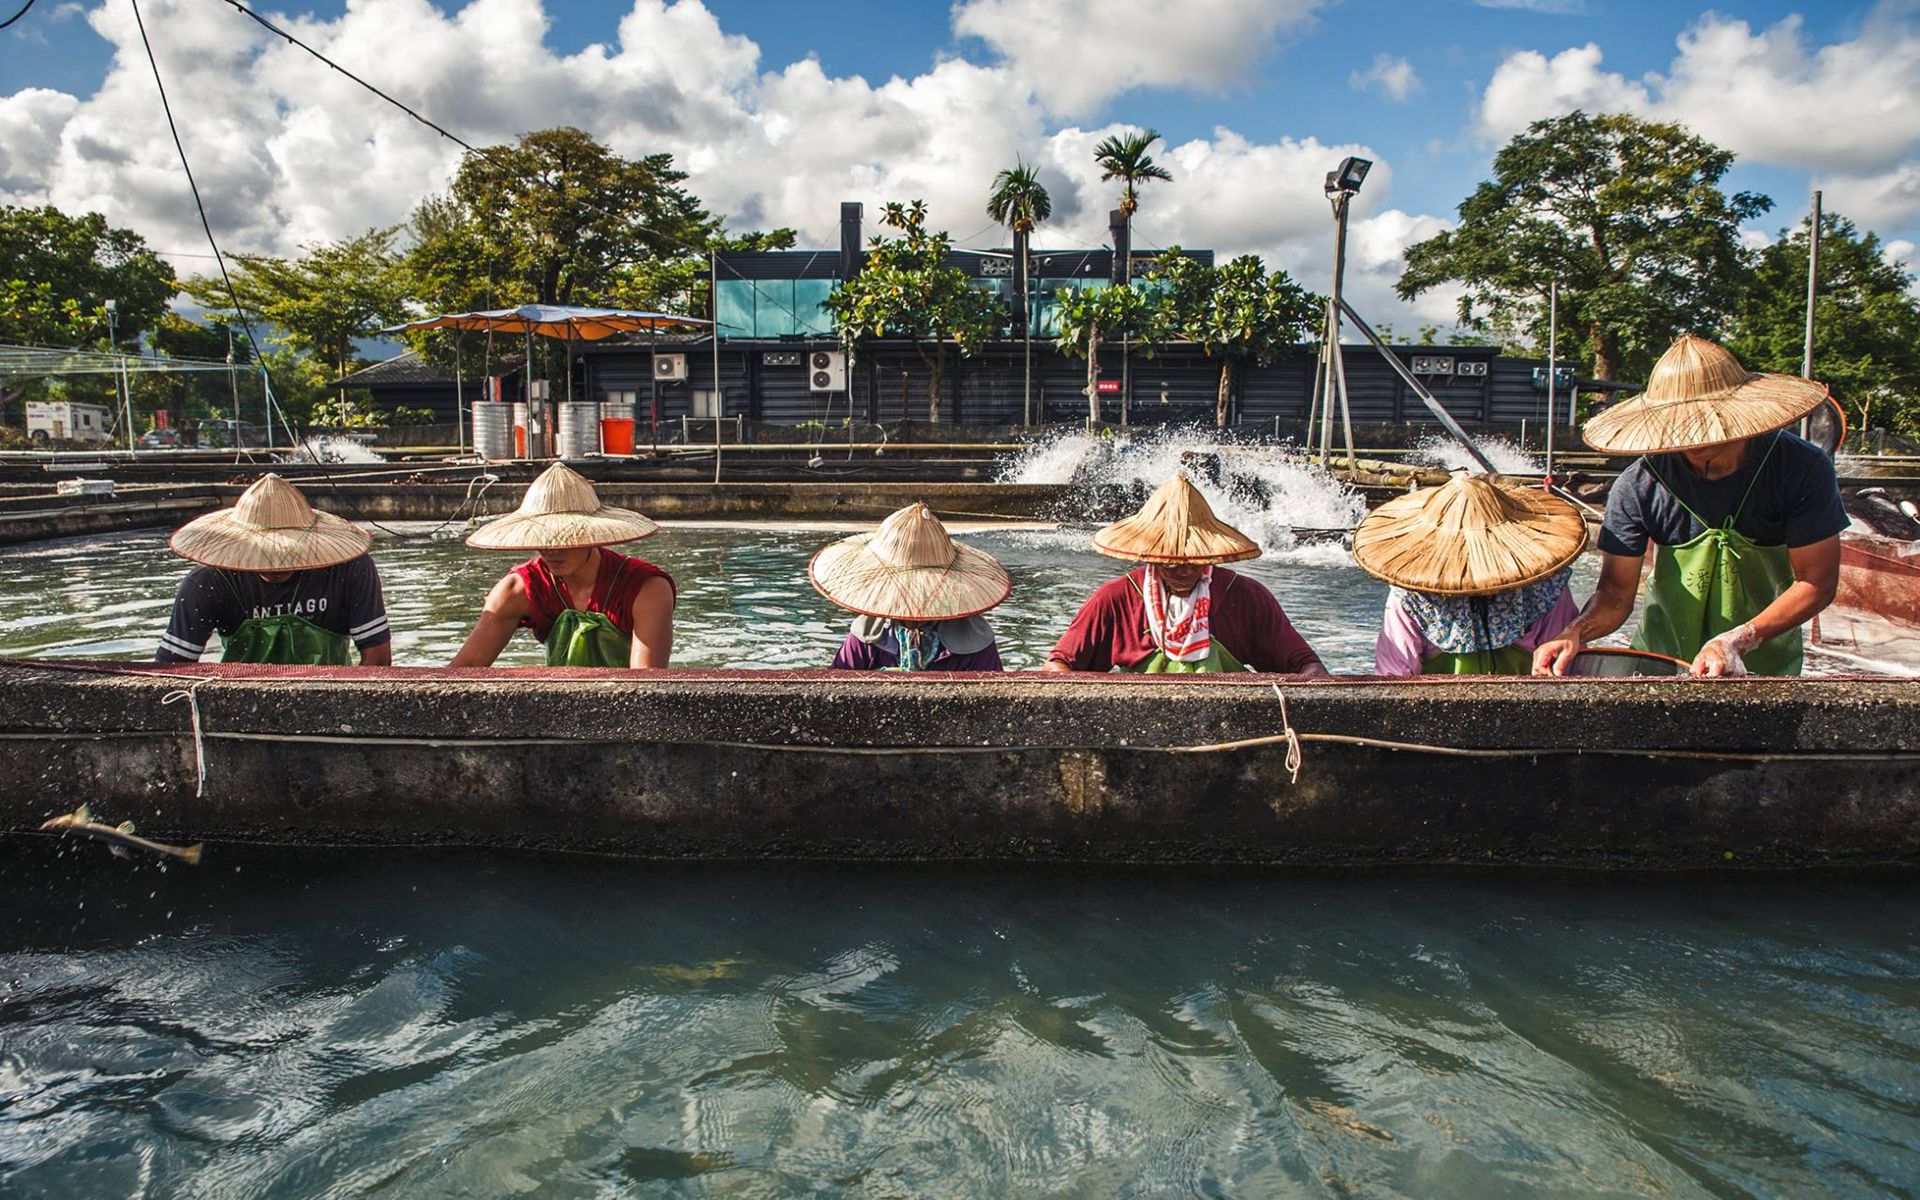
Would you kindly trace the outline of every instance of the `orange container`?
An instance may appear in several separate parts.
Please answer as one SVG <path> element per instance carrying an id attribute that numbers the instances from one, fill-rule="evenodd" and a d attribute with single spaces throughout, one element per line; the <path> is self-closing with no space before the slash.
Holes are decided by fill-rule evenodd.
<path id="1" fill-rule="evenodd" d="M 601 448 L 603 454 L 612 455 L 631 456 L 634 451 L 635 422 L 631 419 L 602 418 L 600 422 Z"/>

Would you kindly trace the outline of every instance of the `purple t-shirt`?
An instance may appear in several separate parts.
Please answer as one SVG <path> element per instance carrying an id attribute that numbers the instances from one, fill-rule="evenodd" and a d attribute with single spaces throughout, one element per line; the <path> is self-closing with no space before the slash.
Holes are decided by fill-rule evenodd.
<path id="1" fill-rule="evenodd" d="M 1405 677 L 1419 675 L 1427 659 L 1440 652 L 1425 636 L 1406 608 L 1401 594 L 1397 590 L 1390 593 L 1376 645 L 1375 675 Z M 1570 590 L 1563 588 L 1551 609 L 1536 621 L 1511 645 L 1521 650 L 1531 652 L 1560 633 L 1578 616 L 1579 608 Z"/>
<path id="2" fill-rule="evenodd" d="M 899 659 L 896 640 L 891 631 L 872 642 L 867 642 L 852 634 L 848 635 L 831 664 L 831 669 L 876 670 L 897 667 Z M 998 672 L 1004 669 L 995 643 L 990 642 L 985 648 L 969 654 L 956 655 L 943 646 L 940 652 L 926 669 L 940 671 L 985 671 Z"/>

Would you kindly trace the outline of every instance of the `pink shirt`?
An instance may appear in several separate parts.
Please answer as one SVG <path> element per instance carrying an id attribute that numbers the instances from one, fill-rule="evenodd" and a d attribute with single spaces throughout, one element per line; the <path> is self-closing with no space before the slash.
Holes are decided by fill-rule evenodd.
<path id="1" fill-rule="evenodd" d="M 1390 593 L 1376 645 L 1375 673 L 1380 676 L 1412 676 L 1420 674 L 1424 661 L 1441 651 L 1426 639 L 1405 608 L 1401 593 L 1396 590 Z M 1579 609 L 1573 599 L 1571 587 L 1563 590 L 1552 608 L 1511 645 L 1530 652 L 1562 631 L 1578 616 Z"/>

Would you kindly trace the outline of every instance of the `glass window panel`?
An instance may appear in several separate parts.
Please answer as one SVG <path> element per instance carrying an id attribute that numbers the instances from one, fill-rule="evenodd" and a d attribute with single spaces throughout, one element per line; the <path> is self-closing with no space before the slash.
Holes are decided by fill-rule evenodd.
<path id="1" fill-rule="evenodd" d="M 719 334 L 722 339 L 751 337 L 755 335 L 755 299 L 753 281 L 720 279 L 717 286 L 717 318 L 721 323 Z"/>
<path id="2" fill-rule="evenodd" d="M 803 324 L 798 331 L 810 334 L 831 334 L 833 330 L 832 316 L 821 306 L 831 297 L 835 281 L 828 279 L 801 279 L 793 282 L 793 308 Z"/>

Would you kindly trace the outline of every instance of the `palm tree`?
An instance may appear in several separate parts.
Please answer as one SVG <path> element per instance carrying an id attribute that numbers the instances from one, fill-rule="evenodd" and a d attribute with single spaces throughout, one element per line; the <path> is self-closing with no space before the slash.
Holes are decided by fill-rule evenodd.
<path id="1" fill-rule="evenodd" d="M 1051 217 L 1051 199 L 1035 171 L 1016 159 L 1016 167 L 997 172 L 988 200 L 986 213 L 992 221 L 1009 229 L 1013 235 L 1014 253 L 1020 265 L 1020 285 L 1021 323 L 1024 341 L 1025 375 L 1023 398 L 1023 416 L 1027 423 L 1032 424 L 1031 385 L 1031 308 L 1028 295 L 1030 277 L 1029 244 L 1032 231 Z"/>
<path id="2" fill-rule="evenodd" d="M 1103 170 L 1102 181 L 1119 179 L 1123 185 L 1118 204 L 1128 231 L 1126 258 L 1122 265 L 1122 286 L 1131 285 L 1131 220 L 1138 207 L 1138 187 L 1153 180 L 1172 181 L 1171 173 L 1155 162 L 1147 152 L 1160 136 L 1154 129 L 1109 136 L 1095 148 L 1094 159 Z M 1124 338 L 1122 344 L 1122 422 L 1125 423 L 1130 395 L 1130 348 Z"/>

